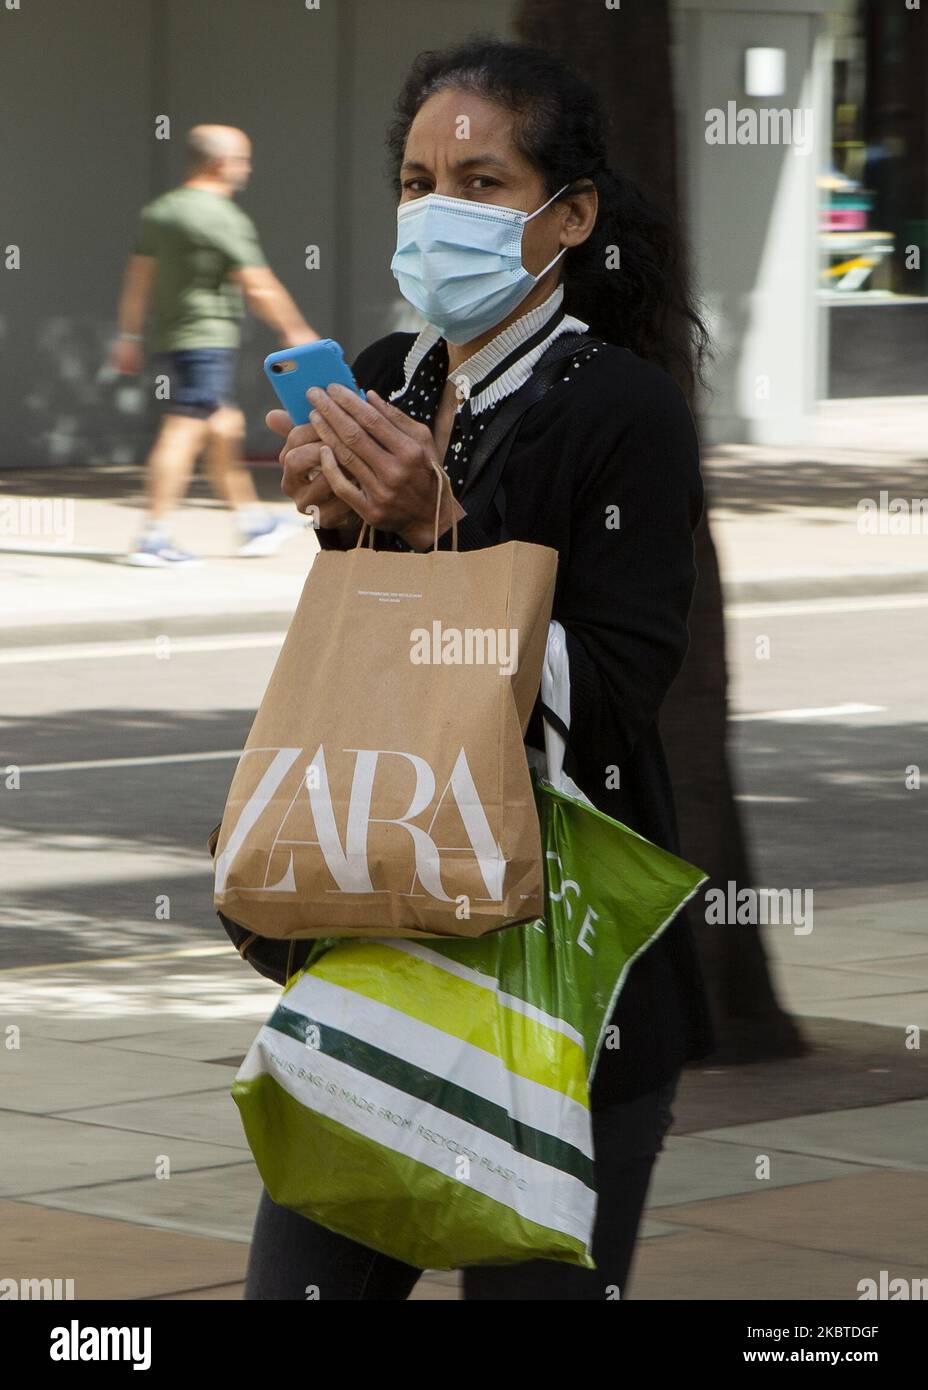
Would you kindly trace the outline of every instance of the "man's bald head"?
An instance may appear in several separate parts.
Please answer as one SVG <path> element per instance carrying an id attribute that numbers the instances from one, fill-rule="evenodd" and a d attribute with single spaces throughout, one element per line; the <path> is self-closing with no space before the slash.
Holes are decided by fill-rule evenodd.
<path id="1" fill-rule="evenodd" d="M 230 184 L 236 189 L 244 187 L 251 169 L 251 142 L 245 133 L 235 127 L 211 124 L 201 124 L 192 128 L 186 136 L 187 178 L 213 177 Z"/>

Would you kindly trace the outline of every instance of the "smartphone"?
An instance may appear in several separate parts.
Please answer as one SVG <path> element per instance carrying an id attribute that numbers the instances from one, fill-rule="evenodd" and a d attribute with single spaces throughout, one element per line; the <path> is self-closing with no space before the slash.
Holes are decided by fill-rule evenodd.
<path id="1" fill-rule="evenodd" d="M 353 390 L 365 400 L 365 393 L 359 388 L 345 359 L 342 348 L 335 340 L 325 339 L 275 352 L 265 359 L 264 370 L 282 406 L 289 414 L 295 425 L 307 423 L 313 407 L 305 395 L 312 386 L 323 388 L 338 382 Z"/>

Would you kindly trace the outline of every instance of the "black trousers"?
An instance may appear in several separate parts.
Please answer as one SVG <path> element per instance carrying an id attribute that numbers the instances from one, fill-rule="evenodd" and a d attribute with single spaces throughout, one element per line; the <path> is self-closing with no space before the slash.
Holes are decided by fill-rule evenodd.
<path id="1" fill-rule="evenodd" d="M 536 1260 L 508 1266 L 471 1266 L 463 1270 L 463 1291 L 465 1300 L 605 1300 L 624 1297 L 639 1225 L 654 1163 L 672 1119 L 671 1105 L 679 1076 L 651 1093 L 592 1112 L 594 1159 L 598 1198 L 592 1248 L 596 1269 L 588 1270 L 554 1261 Z M 245 1300 L 325 1300 L 372 1301 L 408 1299 L 423 1271 L 327 1230 L 295 1212 L 277 1205 L 263 1190 L 257 1214 L 245 1283 Z"/>

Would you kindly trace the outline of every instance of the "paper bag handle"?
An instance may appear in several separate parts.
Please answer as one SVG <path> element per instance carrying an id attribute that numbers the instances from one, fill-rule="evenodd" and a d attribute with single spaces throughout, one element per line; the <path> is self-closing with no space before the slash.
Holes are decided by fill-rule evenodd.
<path id="1" fill-rule="evenodd" d="M 433 546 L 436 551 L 438 546 L 440 512 L 443 489 L 446 483 L 450 489 L 451 484 L 449 476 L 437 461 L 433 459 L 432 466 L 436 474 L 438 484 L 435 509 Z M 364 520 L 361 526 L 355 548 L 360 548 L 366 543 L 369 548 L 373 549 L 374 543 L 375 529 Z M 451 520 L 452 542 L 451 549 L 456 553 L 458 549 L 458 537 L 457 516 L 453 511 Z"/>

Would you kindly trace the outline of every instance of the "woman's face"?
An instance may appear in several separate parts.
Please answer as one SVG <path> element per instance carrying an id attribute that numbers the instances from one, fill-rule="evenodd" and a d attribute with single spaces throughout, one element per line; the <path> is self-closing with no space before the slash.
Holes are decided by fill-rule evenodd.
<path id="1" fill-rule="evenodd" d="M 400 174 L 402 204 L 432 193 L 499 205 L 531 213 L 542 206 L 548 197 L 540 174 L 515 147 L 512 137 L 514 116 L 496 103 L 459 90 L 449 89 L 427 99 L 416 116 L 409 131 Z M 523 266 L 535 275 L 553 259 L 563 245 L 574 244 L 575 236 L 566 233 L 572 209 L 567 200 L 553 204 L 525 226 L 523 236 Z M 552 271 L 552 288 L 558 276 Z"/>

